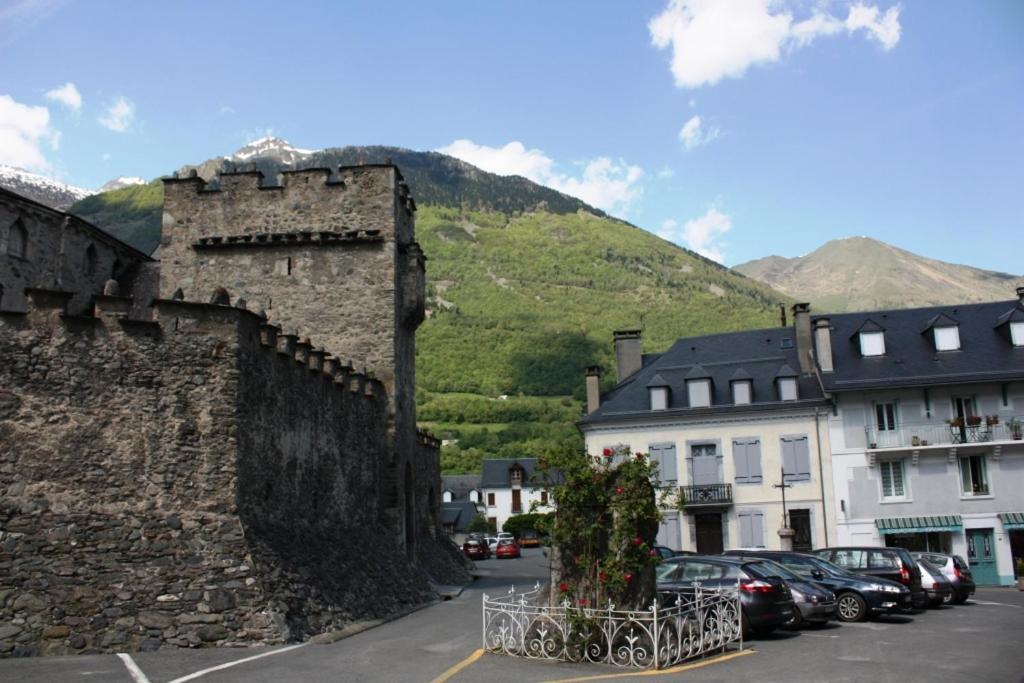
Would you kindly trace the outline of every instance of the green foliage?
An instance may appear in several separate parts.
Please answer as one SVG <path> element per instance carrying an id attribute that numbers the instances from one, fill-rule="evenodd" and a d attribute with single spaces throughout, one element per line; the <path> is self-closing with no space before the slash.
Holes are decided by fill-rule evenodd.
<path id="1" fill-rule="evenodd" d="M 511 533 L 514 537 L 521 538 L 524 531 L 534 531 L 541 533 L 548 527 L 547 520 L 552 513 L 526 513 L 509 517 L 503 525 L 503 531 Z"/>
<path id="2" fill-rule="evenodd" d="M 87 197 L 70 207 L 69 212 L 82 218 L 96 225 L 147 254 L 151 253 L 160 243 L 161 215 L 163 200 L 163 187 L 161 181 L 156 180 L 148 184 L 131 186 Z"/>
<path id="3" fill-rule="evenodd" d="M 476 514 L 467 527 L 467 532 L 470 533 L 478 532 L 496 534 L 496 525 L 489 522 L 485 515 L 480 513 Z"/>

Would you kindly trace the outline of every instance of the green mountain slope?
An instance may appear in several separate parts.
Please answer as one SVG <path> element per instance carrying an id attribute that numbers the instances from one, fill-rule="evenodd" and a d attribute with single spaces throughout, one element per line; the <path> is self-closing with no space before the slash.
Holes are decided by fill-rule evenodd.
<path id="1" fill-rule="evenodd" d="M 815 310 L 833 312 L 926 306 L 1011 299 L 1015 287 L 1024 284 L 1023 277 L 929 259 L 871 238 L 855 237 L 830 241 L 806 256 L 791 258 L 771 256 L 735 266 L 736 270 L 796 299 L 810 302 Z"/>
<path id="2" fill-rule="evenodd" d="M 606 387 L 614 380 L 613 329 L 643 327 L 645 352 L 659 352 L 680 336 L 775 324 L 775 304 L 784 298 L 768 288 L 629 224 L 606 216 L 580 201 L 522 179 L 492 175 L 444 155 L 378 147 L 317 152 L 302 165 L 332 165 L 391 160 L 399 165 L 418 202 L 417 237 L 427 255 L 428 316 L 417 336 L 417 395 L 419 418 L 452 443 L 444 448 L 444 464 L 449 471 L 472 470 L 481 457 L 539 455 L 555 445 L 580 442 L 572 422 L 580 415 L 585 366 L 604 365 Z M 70 210 L 140 248 L 151 249 L 159 240 L 161 190 L 158 184 L 106 192 L 74 205 Z M 204 177 L 234 162 L 222 160 L 206 161 L 197 168 Z M 277 168 L 273 160 L 257 159 L 253 164 L 272 177 Z"/>

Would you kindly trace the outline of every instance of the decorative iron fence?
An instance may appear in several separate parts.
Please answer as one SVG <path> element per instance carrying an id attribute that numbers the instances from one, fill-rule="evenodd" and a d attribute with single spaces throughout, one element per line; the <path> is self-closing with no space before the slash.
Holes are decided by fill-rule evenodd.
<path id="1" fill-rule="evenodd" d="M 732 485 L 725 483 L 682 486 L 680 490 L 684 500 L 684 507 L 715 506 L 729 505 L 733 503 Z"/>
<path id="2" fill-rule="evenodd" d="M 531 591 L 517 593 L 513 587 L 506 595 L 498 597 L 483 596 L 483 646 L 488 652 L 537 659 L 608 664 L 621 667 L 663 669 L 684 661 L 722 652 L 735 644 L 742 650 L 742 635 L 738 590 L 703 589 L 697 583 L 692 591 L 670 595 L 675 604 L 663 606 L 656 601 L 646 610 L 623 611 L 610 604 L 604 609 L 571 606 L 567 601 L 557 606 L 541 604 L 547 597 L 538 583 Z"/>

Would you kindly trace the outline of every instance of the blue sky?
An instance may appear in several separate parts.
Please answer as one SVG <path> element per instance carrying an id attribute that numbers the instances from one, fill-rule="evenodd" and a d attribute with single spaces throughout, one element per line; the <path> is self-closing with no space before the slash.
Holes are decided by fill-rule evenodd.
<path id="1" fill-rule="evenodd" d="M 376 143 L 447 151 L 495 172 L 518 173 L 578 196 L 653 232 L 731 265 L 769 254 L 801 255 L 836 237 L 868 235 L 931 257 L 1020 274 L 1024 230 L 1024 4 L 1013 0 L 964 3 L 941 0 L 872 1 L 662 0 L 627 2 L 272 2 L 164 3 L 17 0 L 0 3 L 0 163 L 23 166 L 76 185 L 93 188 L 118 175 L 153 177 L 232 150 L 269 132 L 304 148 Z"/>

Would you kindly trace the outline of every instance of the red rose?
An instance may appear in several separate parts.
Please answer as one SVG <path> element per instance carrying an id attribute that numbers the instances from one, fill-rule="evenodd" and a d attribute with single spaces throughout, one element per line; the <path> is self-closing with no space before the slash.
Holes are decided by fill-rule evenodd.
<path id="1" fill-rule="evenodd" d="M 644 541 L 639 537 L 635 537 L 633 540 L 634 545 L 638 546 L 643 545 Z"/>
<path id="2" fill-rule="evenodd" d="M 604 572 L 599 572 L 598 577 L 601 582 L 603 582 L 607 581 L 608 577 L 606 573 Z"/>
<path id="3" fill-rule="evenodd" d="M 620 495 L 624 493 L 626 491 L 621 487 L 616 487 L 615 492 Z"/>
<path id="4" fill-rule="evenodd" d="M 588 602 L 589 601 L 585 598 L 580 598 L 578 602 L 578 604 L 582 607 L 583 607 L 587 606 Z"/>
<path id="5" fill-rule="evenodd" d="M 614 454 L 613 450 L 610 448 L 605 448 L 604 447 L 603 452 L 604 457 L 608 457 L 609 458 L 613 456 Z"/>
<path id="6" fill-rule="evenodd" d="M 626 573 L 625 573 L 624 577 L 627 582 L 631 582 L 633 575 L 633 574 L 628 572 Z"/>
<path id="7" fill-rule="evenodd" d="M 568 592 L 569 588 L 569 586 L 567 582 L 561 582 L 559 585 L 559 591 L 563 593 Z"/>
<path id="8" fill-rule="evenodd" d="M 649 554 L 649 557 L 656 557 L 658 554 L 656 550 L 655 549 L 651 549 L 648 554 Z"/>

